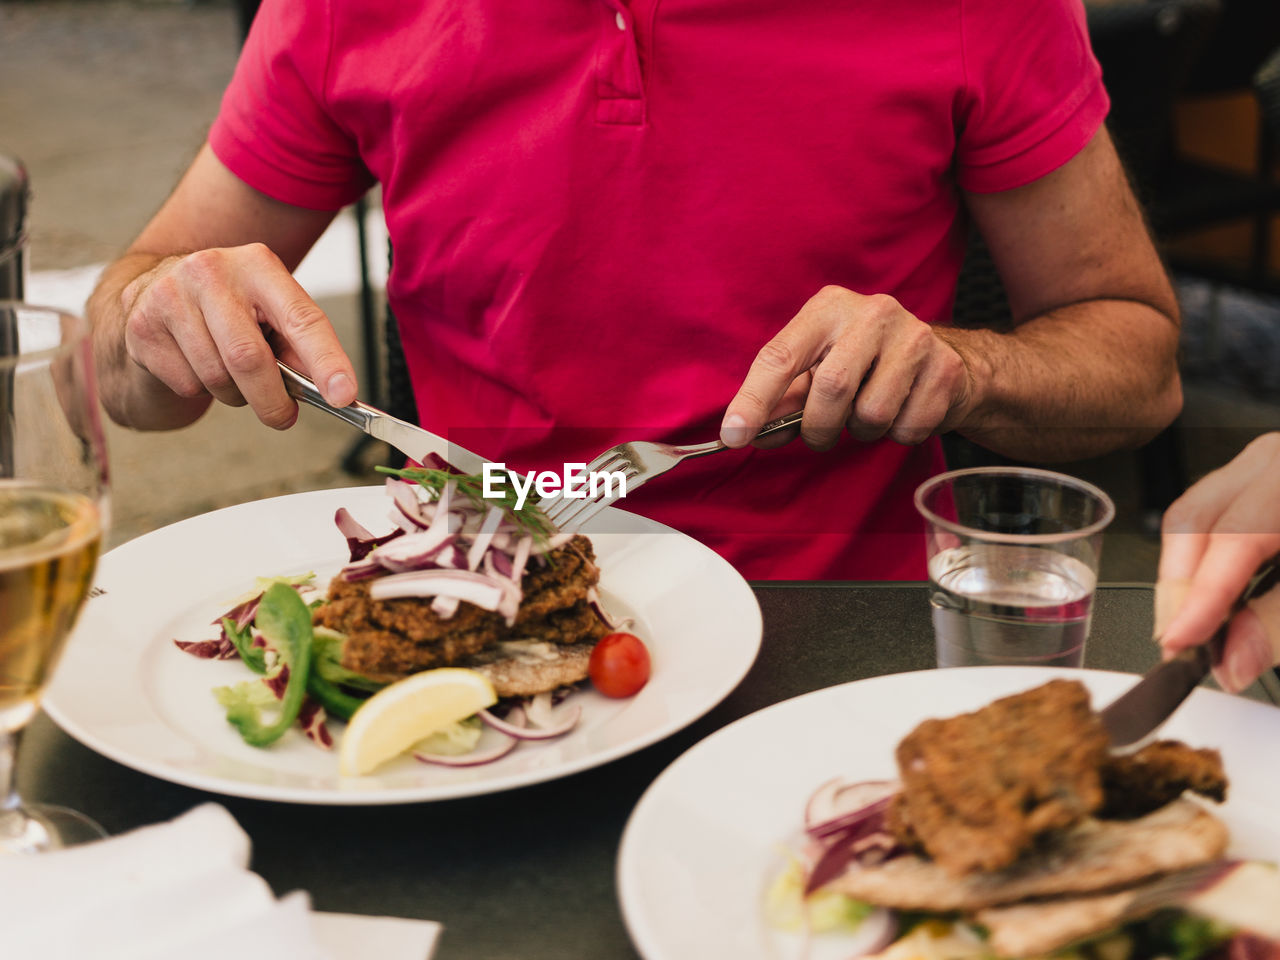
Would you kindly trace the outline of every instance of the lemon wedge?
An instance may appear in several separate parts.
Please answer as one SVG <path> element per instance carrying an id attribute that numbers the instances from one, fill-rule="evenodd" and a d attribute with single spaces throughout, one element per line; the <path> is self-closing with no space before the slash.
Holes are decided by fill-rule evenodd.
<path id="1" fill-rule="evenodd" d="M 497 699 L 492 683 L 478 672 L 461 668 L 439 668 L 414 674 L 380 690 L 359 707 L 348 724 L 341 744 L 339 760 L 340 772 L 345 776 L 364 775 L 407 750 L 420 740 L 495 703 Z"/>

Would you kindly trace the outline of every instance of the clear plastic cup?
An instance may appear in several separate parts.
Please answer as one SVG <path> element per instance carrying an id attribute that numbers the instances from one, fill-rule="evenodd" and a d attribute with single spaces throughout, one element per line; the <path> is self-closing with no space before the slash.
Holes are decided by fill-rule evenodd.
<path id="1" fill-rule="evenodd" d="M 1027 468 L 981 467 L 948 472 L 931 478 L 917 489 L 914 502 L 925 520 L 931 605 L 939 667 L 1000 664 L 1079 667 L 1083 661 L 1099 567 L 1103 530 L 1114 518 L 1115 506 L 1106 493 L 1088 482 L 1051 471 Z"/>

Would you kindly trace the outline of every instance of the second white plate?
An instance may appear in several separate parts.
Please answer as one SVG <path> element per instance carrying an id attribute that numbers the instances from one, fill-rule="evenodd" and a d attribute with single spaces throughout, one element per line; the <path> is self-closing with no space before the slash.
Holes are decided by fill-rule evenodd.
<path id="1" fill-rule="evenodd" d="M 655 780 L 636 807 L 623 836 L 618 865 L 619 895 L 630 936 L 646 960 L 702 960 L 707 957 L 765 960 L 796 956 L 796 938 L 776 933 L 763 922 L 763 894 L 782 863 L 778 848 L 799 834 L 806 800 L 819 785 L 837 776 L 858 780 L 896 778 L 894 747 L 921 719 L 966 713 L 1000 696 L 1034 687 L 1056 676 L 1081 679 L 1089 686 L 1096 704 L 1104 704 L 1137 679 L 1132 675 L 1091 671 L 1020 667 L 973 667 L 883 676 L 827 688 L 769 707 L 727 726 L 689 749 Z M 1162 730 L 1162 735 L 1221 750 L 1231 784 L 1229 801 L 1219 811 L 1232 830 L 1234 852 L 1244 857 L 1280 860 L 1280 832 L 1274 820 L 1275 798 L 1280 792 L 1280 766 L 1273 761 L 1280 738 L 1280 708 L 1199 688 Z"/>

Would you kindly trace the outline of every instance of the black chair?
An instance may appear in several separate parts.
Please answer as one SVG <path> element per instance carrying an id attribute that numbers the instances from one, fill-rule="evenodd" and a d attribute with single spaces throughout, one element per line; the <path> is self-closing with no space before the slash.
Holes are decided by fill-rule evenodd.
<path id="1" fill-rule="evenodd" d="M 1107 123 L 1159 242 L 1163 243 L 1191 232 L 1235 221 L 1252 222 L 1253 246 L 1245 273 L 1217 263 L 1170 258 L 1173 268 L 1262 288 L 1274 285 L 1268 276 L 1270 218 L 1280 212 L 1280 185 L 1272 176 L 1276 140 L 1280 137 L 1280 65 L 1274 58 L 1265 65 L 1254 62 L 1250 83 L 1260 111 L 1259 159 L 1253 173 L 1226 169 L 1179 153 L 1174 110 L 1177 98 L 1189 90 L 1200 59 L 1208 53 L 1225 10 L 1222 0 L 1113 0 L 1086 6 L 1090 36 L 1113 105 Z M 1280 36 L 1254 37 L 1252 47 L 1264 42 L 1280 56 Z"/>

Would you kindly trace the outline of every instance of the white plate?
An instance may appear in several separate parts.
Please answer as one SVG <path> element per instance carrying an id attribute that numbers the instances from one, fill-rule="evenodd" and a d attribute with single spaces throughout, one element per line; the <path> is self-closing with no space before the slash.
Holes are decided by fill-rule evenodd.
<path id="1" fill-rule="evenodd" d="M 976 709 L 996 697 L 1036 686 L 1055 676 L 1077 677 L 1088 684 L 1096 704 L 1105 703 L 1136 679 L 1129 674 L 1025 667 L 971 667 L 882 676 L 820 690 L 770 707 L 736 721 L 690 748 L 653 782 L 633 812 L 622 840 L 617 871 L 620 902 L 631 937 L 645 960 L 702 960 L 707 957 L 764 960 L 794 955 L 794 941 L 767 928 L 762 919 L 761 898 L 780 861 L 776 848 L 797 834 L 806 798 L 822 783 L 838 775 L 861 779 L 896 778 L 893 750 L 899 740 L 925 717 L 943 717 Z M 1274 763 L 1280 736 L 1280 709 L 1199 688 L 1163 729 L 1161 734 L 1221 750 L 1231 783 L 1228 802 L 1218 810 L 1232 829 L 1233 851 L 1244 856 L 1280 860 L 1280 832 L 1273 813 L 1280 790 L 1280 764 Z"/>
<path id="2" fill-rule="evenodd" d="M 601 593 L 611 612 L 637 618 L 632 630 L 650 646 L 653 678 L 637 697 L 612 701 L 588 689 L 575 695 L 584 715 L 575 731 L 553 742 L 524 744 L 501 761 L 477 768 L 445 769 L 401 758 L 367 777 L 345 778 L 338 776 L 336 753 L 322 751 L 294 729 L 269 749 L 250 748 L 227 723 L 210 689 L 252 677 L 240 661 L 202 661 L 175 648 L 173 639 L 200 640 L 216 635 L 211 623 L 251 586 L 255 577 L 315 572 L 324 585 L 347 559 L 346 543 L 332 521 L 337 508 L 344 507 L 374 533 L 390 529 L 388 498 L 381 486 L 304 493 L 235 506 L 186 520 L 126 543 L 102 557 L 91 596 L 44 700 L 44 709 L 66 732 L 97 752 L 155 777 L 222 794 L 304 803 L 367 804 L 428 801 L 494 792 L 564 776 L 622 757 L 679 730 L 711 709 L 738 684 L 757 656 L 762 622 L 754 593 L 730 565 L 710 549 L 658 523 L 614 509 L 604 520 L 610 533 L 590 533 L 602 572 Z"/>

